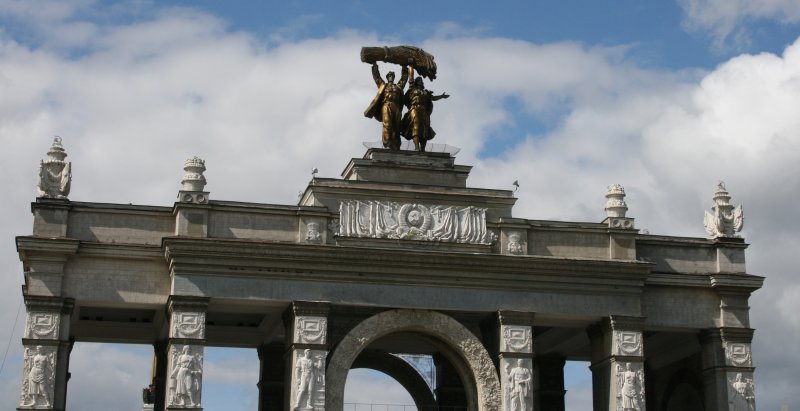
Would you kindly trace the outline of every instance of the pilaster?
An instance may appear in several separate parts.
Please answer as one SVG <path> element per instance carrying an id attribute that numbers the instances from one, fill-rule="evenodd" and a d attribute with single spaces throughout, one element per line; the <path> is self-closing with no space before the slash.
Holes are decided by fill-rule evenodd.
<path id="1" fill-rule="evenodd" d="M 588 331 L 592 347 L 592 359 L 590 368 L 592 372 L 594 409 L 601 411 L 627 411 L 631 410 L 646 411 L 643 335 L 641 331 L 643 324 L 643 318 L 637 317 L 611 316 L 591 327 Z"/>
<path id="2" fill-rule="evenodd" d="M 706 406 L 706 411 L 755 410 L 755 390 L 753 380 L 754 367 L 751 352 L 751 343 L 754 330 L 747 328 L 737 328 L 724 327 L 705 330 L 701 333 L 700 339 L 703 350 L 703 376 L 705 388 Z"/>
<path id="3" fill-rule="evenodd" d="M 497 315 L 499 344 L 498 345 L 499 372 L 502 391 L 502 411 L 532 411 L 534 402 L 533 359 L 533 349 L 532 326 L 534 314 L 508 311 L 499 311 Z"/>
<path id="4" fill-rule="evenodd" d="M 73 343 L 69 337 L 70 319 L 75 300 L 57 297 L 30 296 L 25 295 L 26 311 L 26 323 L 23 337 L 24 361 L 19 405 L 18 410 L 36 409 L 55 410 L 64 410 L 66 401 L 67 385 L 69 377 L 69 358 Z"/>
<path id="5" fill-rule="evenodd" d="M 198 411 L 202 410 L 201 402 L 203 371 L 203 364 L 205 337 L 205 317 L 208 305 L 209 299 L 201 297 L 170 296 L 168 303 L 168 310 L 170 316 L 165 397 L 166 410 L 185 410 Z"/>
<path id="6" fill-rule="evenodd" d="M 327 326 L 330 307 L 328 303 L 295 301 L 285 314 L 284 319 L 287 332 L 287 344 L 289 348 L 287 358 L 286 373 L 289 378 L 285 386 L 284 404 L 289 404 L 289 409 L 295 411 L 325 411 L 325 379 L 326 363 L 328 352 L 328 343 Z"/>

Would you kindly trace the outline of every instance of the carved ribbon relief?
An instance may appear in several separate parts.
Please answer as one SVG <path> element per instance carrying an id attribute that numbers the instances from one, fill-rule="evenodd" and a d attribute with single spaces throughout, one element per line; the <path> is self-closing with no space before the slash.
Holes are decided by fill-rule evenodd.
<path id="1" fill-rule="evenodd" d="M 60 314 L 48 312 L 28 312 L 26 326 L 24 336 L 31 339 L 57 339 L 59 330 L 60 318 Z"/>
<path id="2" fill-rule="evenodd" d="M 299 316 L 295 318 L 295 330 L 294 343 L 319 344 L 326 344 L 327 320 L 325 317 L 315 316 Z"/>
<path id="3" fill-rule="evenodd" d="M 524 353 L 532 353 L 532 330 L 530 326 L 502 325 L 501 328 L 501 349 L 503 352 Z"/>
<path id="4" fill-rule="evenodd" d="M 167 401 L 167 406 L 190 407 L 195 407 L 200 405 L 201 401 L 201 393 L 203 370 L 203 346 L 177 345 L 172 345 L 170 349 L 170 364 Z"/>
<path id="5" fill-rule="evenodd" d="M 643 356 L 642 336 L 641 332 L 635 331 L 623 331 L 615 330 L 613 333 L 614 339 L 613 343 L 614 345 L 613 353 L 614 355 L 635 356 Z"/>
<path id="6" fill-rule="evenodd" d="M 175 338 L 190 338 L 203 339 L 205 336 L 205 312 L 194 312 L 174 311 L 171 319 L 172 327 L 172 332 L 170 337 Z"/>
<path id="7" fill-rule="evenodd" d="M 497 237 L 486 229 L 486 209 L 471 206 L 465 207 L 413 204 L 403 204 L 394 202 L 349 200 L 340 203 L 340 223 L 338 236 L 349 237 L 385 238 L 481 244 L 491 244 Z"/>
<path id="8" fill-rule="evenodd" d="M 20 407 L 41 408 L 51 408 L 54 390 L 57 348 L 52 346 L 25 347 L 23 377 L 20 402 Z"/>

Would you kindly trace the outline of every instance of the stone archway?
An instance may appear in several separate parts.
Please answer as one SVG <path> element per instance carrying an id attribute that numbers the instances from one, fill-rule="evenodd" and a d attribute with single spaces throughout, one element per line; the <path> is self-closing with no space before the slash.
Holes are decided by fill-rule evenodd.
<path id="1" fill-rule="evenodd" d="M 433 409 L 436 405 L 436 401 L 433 394 L 424 379 L 413 367 L 403 360 L 391 354 L 382 351 L 366 349 L 361 352 L 352 365 L 350 369 L 365 368 L 375 370 L 390 376 L 402 386 L 410 394 L 418 409 Z"/>
<path id="2" fill-rule="evenodd" d="M 488 353 L 480 341 L 464 326 L 450 317 L 436 311 L 399 309 L 383 312 L 366 319 L 350 331 L 341 341 L 331 355 L 326 372 L 326 411 L 342 411 L 345 385 L 347 374 L 359 354 L 371 343 L 386 335 L 399 332 L 413 332 L 429 336 L 441 343 L 442 353 L 452 362 L 464 384 L 467 397 L 468 410 L 473 411 L 500 411 L 500 383 L 493 363 Z"/>

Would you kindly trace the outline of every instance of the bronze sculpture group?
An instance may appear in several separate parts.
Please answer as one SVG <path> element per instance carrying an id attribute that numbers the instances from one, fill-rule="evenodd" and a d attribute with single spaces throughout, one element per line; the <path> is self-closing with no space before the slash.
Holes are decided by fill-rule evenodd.
<path id="1" fill-rule="evenodd" d="M 427 142 L 435 137 L 435 133 L 430 124 L 430 116 L 433 109 L 433 102 L 450 97 L 445 93 L 435 95 L 424 87 L 423 76 L 432 79 L 436 78 L 436 67 L 433 56 L 416 47 L 407 46 L 397 47 L 363 47 L 361 53 L 361 61 L 372 64 L 372 76 L 378 88 L 376 95 L 363 114 L 367 117 L 374 118 L 382 123 L 382 141 L 384 148 L 399 150 L 401 145 L 401 136 L 414 142 L 415 151 L 425 151 Z M 395 83 L 395 73 L 391 71 L 386 74 L 386 80 L 382 79 L 376 61 L 382 61 L 401 65 L 401 77 L 399 82 Z M 412 80 L 407 91 L 403 91 L 410 77 Z M 407 107 L 406 113 L 402 114 L 403 106 Z M 420 75 L 414 77 L 414 70 Z"/>

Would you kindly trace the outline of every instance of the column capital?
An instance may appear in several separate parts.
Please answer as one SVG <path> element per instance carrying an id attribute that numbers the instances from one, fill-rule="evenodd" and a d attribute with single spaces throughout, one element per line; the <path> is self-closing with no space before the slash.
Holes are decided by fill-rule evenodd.
<path id="1" fill-rule="evenodd" d="M 500 325 L 512 325 L 533 326 L 534 323 L 535 313 L 531 312 L 525 312 L 505 310 L 498 310 L 497 313 L 497 320 Z"/>
<path id="2" fill-rule="evenodd" d="M 210 301 L 209 297 L 186 296 L 176 295 L 169 295 L 167 303 L 167 307 L 170 313 L 177 311 L 192 311 L 205 312 L 207 309 Z"/>

